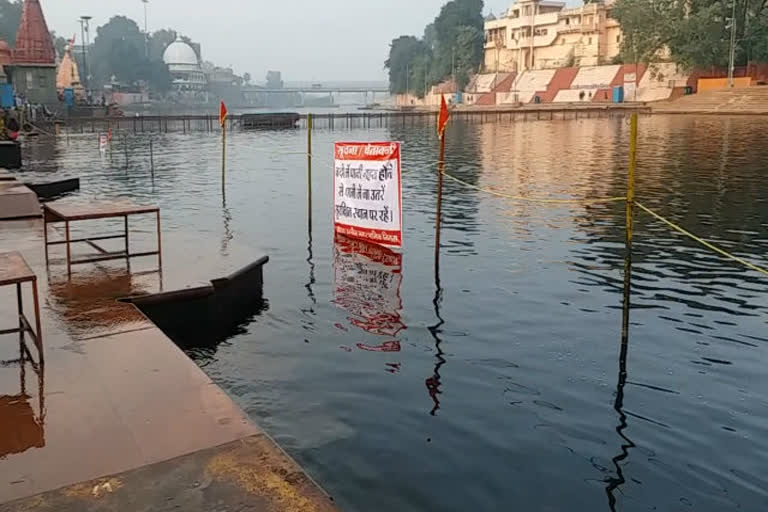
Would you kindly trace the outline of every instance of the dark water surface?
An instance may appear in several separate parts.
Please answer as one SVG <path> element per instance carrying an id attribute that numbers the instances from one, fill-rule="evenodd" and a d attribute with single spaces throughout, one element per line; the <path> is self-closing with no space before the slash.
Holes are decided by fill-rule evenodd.
<path id="1" fill-rule="evenodd" d="M 272 257 L 265 274 L 267 308 L 220 346 L 191 350 L 190 355 L 348 511 L 558 511 L 563 510 L 756 511 L 768 509 L 768 279 L 712 254 L 638 211 L 627 360 L 620 359 L 624 254 L 624 205 L 538 205 L 496 198 L 446 179 L 444 189 L 442 247 L 437 273 L 434 254 L 436 140 L 433 125 L 315 133 L 313 226 L 310 237 L 306 209 L 306 155 L 304 132 L 230 134 L 227 204 L 221 201 L 218 138 L 199 135 L 157 135 L 154 141 L 156 177 L 150 178 L 147 138 L 130 136 L 128 170 L 118 136 L 111 157 L 99 157 L 95 136 L 73 136 L 52 148 L 36 147 L 27 153 L 30 176 L 82 176 L 81 198 L 130 195 L 163 208 L 168 287 L 185 285 L 173 275 L 176 267 L 195 265 L 230 272 L 235 254 Z M 702 236 L 758 264 L 768 266 L 768 160 L 764 140 L 768 119 L 651 117 L 641 119 L 638 177 L 639 199 Z M 448 137 L 448 171 L 471 183 L 511 194 L 560 197 L 605 197 L 625 194 L 628 126 L 624 119 L 452 125 Z M 331 159 L 334 140 L 392 140 L 404 141 L 404 204 L 405 244 L 402 257 L 359 244 L 334 244 L 331 226 Z"/>

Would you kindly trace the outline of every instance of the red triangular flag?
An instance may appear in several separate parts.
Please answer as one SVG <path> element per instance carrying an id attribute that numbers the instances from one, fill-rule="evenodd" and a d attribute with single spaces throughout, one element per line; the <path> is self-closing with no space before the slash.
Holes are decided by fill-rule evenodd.
<path id="1" fill-rule="evenodd" d="M 220 124 L 222 128 L 223 128 L 228 115 L 228 111 L 226 106 L 223 100 L 222 100 L 220 104 Z"/>
<path id="2" fill-rule="evenodd" d="M 450 113 L 444 96 L 441 95 L 441 103 L 439 115 L 438 120 L 438 135 L 443 138 L 445 130 L 450 117 Z"/>

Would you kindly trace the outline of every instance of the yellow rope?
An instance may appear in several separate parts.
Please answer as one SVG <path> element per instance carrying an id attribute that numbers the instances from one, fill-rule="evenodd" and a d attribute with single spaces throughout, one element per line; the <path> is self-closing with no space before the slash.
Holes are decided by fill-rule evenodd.
<path id="1" fill-rule="evenodd" d="M 670 221 L 638 202 L 634 203 L 641 209 L 660 221 L 677 231 L 698 242 L 704 246 L 727 258 L 737 262 L 753 270 L 768 276 L 768 270 L 755 265 L 724 250 L 712 244 L 688 231 L 676 224 Z"/>
<path id="2" fill-rule="evenodd" d="M 626 201 L 627 197 L 613 197 L 593 199 L 558 199 L 534 198 L 523 196 L 518 196 L 506 194 L 489 189 L 485 189 L 472 184 L 460 179 L 443 171 L 443 175 L 467 187 L 486 193 L 500 197 L 515 200 L 536 203 L 561 204 L 593 204 Z"/>

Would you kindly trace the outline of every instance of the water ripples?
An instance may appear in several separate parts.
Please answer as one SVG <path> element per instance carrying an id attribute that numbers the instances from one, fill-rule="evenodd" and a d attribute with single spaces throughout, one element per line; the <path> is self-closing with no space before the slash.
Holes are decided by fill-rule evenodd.
<path id="1" fill-rule="evenodd" d="M 24 154 L 29 179 L 80 176 L 82 199 L 127 196 L 162 206 L 169 268 L 193 266 L 210 278 L 231 272 L 240 260 L 268 251 L 265 292 L 270 308 L 213 350 L 191 352 L 192 357 L 333 494 L 344 510 L 565 510 L 577 502 L 582 510 L 761 510 L 767 501 L 764 462 L 768 453 L 768 403 L 761 393 L 766 386 L 768 283 L 764 278 L 710 252 L 639 211 L 636 215 L 628 341 L 622 346 L 624 275 L 624 204 L 546 206 L 509 201 L 445 180 L 442 207 L 443 228 L 439 267 L 434 257 L 437 176 L 434 125 L 331 132 L 315 133 L 312 233 L 307 230 L 305 137 L 301 132 L 233 133 L 229 139 L 226 199 L 221 197 L 220 140 L 216 134 L 154 134 L 154 179 L 146 135 L 115 135 L 112 155 L 99 156 L 95 135 L 72 135 L 50 147 L 42 143 Z M 641 202 L 699 235 L 759 265 L 767 265 L 768 227 L 764 173 L 768 158 L 759 151 L 767 123 L 761 119 L 656 117 L 641 118 L 637 188 Z M 482 124 L 453 123 L 448 134 L 447 171 L 474 186 L 522 196 L 574 198 L 619 197 L 625 194 L 628 124 L 618 119 Z M 331 143 L 343 140 L 404 140 L 405 245 L 400 263 L 387 254 L 366 250 L 345 261 L 331 238 Z M 376 276 L 388 286 L 358 294 L 361 276 Z"/>

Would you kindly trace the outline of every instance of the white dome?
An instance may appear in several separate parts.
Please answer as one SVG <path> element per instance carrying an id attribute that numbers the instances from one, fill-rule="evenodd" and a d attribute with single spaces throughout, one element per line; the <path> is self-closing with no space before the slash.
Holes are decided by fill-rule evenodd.
<path id="1" fill-rule="evenodd" d="M 198 59 L 195 51 L 190 45 L 180 39 L 179 38 L 167 47 L 163 55 L 163 61 L 168 65 L 179 65 L 198 66 Z"/>

